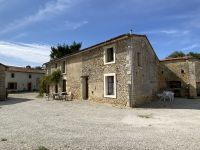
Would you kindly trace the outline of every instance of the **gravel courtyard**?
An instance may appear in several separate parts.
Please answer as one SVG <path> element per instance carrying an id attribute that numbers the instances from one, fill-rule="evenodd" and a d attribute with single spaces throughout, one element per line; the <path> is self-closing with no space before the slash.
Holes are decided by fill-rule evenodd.
<path id="1" fill-rule="evenodd" d="M 153 102 L 144 106 L 143 108 L 134 108 L 136 109 L 112 107 L 111 105 L 93 103 L 86 101 L 69 101 L 65 102 L 57 101 L 47 101 L 43 99 L 36 98 L 37 94 L 35 93 L 27 93 L 25 94 L 11 94 L 9 101 L 0 102 L 0 150 L 36 150 L 39 146 L 43 146 L 51 150 L 74 149 L 93 149 L 91 150 L 97 149 L 101 150 L 114 149 L 120 150 L 125 149 L 144 149 L 148 150 L 163 149 L 169 150 L 174 149 L 183 149 L 200 150 L 200 99 L 193 100 L 183 99 L 176 99 L 174 104 L 172 104 L 161 102 Z"/>

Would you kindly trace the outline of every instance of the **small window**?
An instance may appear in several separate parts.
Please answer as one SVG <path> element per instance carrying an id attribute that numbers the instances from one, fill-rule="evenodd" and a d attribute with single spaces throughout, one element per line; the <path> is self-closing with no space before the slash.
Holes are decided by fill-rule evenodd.
<path id="1" fill-rule="evenodd" d="M 139 51 L 137 54 L 137 62 L 138 66 L 142 67 L 141 66 L 141 53 Z"/>
<path id="2" fill-rule="evenodd" d="M 30 73 L 29 75 L 29 79 L 33 78 L 32 77 Z"/>
<path id="3" fill-rule="evenodd" d="M 110 48 L 106 48 L 104 52 L 104 64 L 108 64 L 115 63 L 115 51 L 114 47 L 108 47 Z"/>
<path id="4" fill-rule="evenodd" d="M 66 73 L 66 63 L 67 62 L 63 61 L 62 69 L 62 73 Z"/>
<path id="5" fill-rule="evenodd" d="M 181 68 L 181 73 L 184 74 L 186 72 L 182 69 Z"/>
<path id="6" fill-rule="evenodd" d="M 116 81 L 115 74 L 105 74 L 104 77 L 104 97 L 116 98 Z"/>
<path id="7" fill-rule="evenodd" d="M 15 76 L 15 74 L 13 73 L 11 73 L 11 78 L 14 78 Z"/>
<path id="8" fill-rule="evenodd" d="M 57 70 L 57 64 L 56 62 L 55 67 Z"/>

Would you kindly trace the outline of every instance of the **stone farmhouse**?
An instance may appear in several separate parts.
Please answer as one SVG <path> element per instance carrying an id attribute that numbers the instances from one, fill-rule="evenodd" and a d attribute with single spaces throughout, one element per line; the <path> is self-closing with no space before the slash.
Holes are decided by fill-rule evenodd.
<path id="1" fill-rule="evenodd" d="M 181 58 L 175 58 L 167 59 L 160 61 L 159 81 L 159 85 L 160 89 L 167 89 L 171 91 L 174 91 L 176 96 L 186 97 L 193 98 L 200 96 L 200 60 L 198 59 L 193 58 L 189 57 L 185 57 Z"/>
<path id="2" fill-rule="evenodd" d="M 45 75 L 45 71 L 40 69 L 35 69 L 27 67 L 26 68 L 20 67 L 11 66 L 7 66 L 7 68 L 5 72 L 5 86 L 9 92 L 13 92 L 28 91 L 38 91 L 39 89 L 39 82 L 41 78 Z"/>
<path id="3" fill-rule="evenodd" d="M 51 74 L 55 69 L 60 69 L 62 73 L 62 79 L 58 85 L 51 85 L 48 90 L 52 93 L 65 91 L 72 92 L 74 99 L 78 99 L 94 101 L 103 102 L 119 105 L 134 107 L 138 106 L 145 102 L 153 99 L 159 89 L 158 84 L 158 78 L 159 60 L 154 51 L 148 39 L 145 35 L 128 34 L 124 34 L 106 41 L 82 50 L 76 53 L 69 55 L 63 57 L 63 58 L 51 60 L 51 61 L 45 64 L 47 69 L 47 74 Z"/>

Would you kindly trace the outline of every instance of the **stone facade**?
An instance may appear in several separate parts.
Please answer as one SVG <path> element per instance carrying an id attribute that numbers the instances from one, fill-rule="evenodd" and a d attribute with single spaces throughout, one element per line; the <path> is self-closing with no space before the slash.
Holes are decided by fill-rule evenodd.
<path id="1" fill-rule="evenodd" d="M 192 58 L 184 57 L 186 58 L 181 58 L 167 59 L 160 62 L 159 77 L 159 86 L 161 90 L 166 89 L 174 91 L 176 94 L 176 96 L 188 97 L 193 98 L 197 97 L 197 85 L 200 80 L 199 81 L 200 71 L 200 60 Z"/>
<path id="2" fill-rule="evenodd" d="M 5 74 L 6 66 L 5 66 L 2 64 L 0 64 L 0 100 L 5 100 L 6 99 L 6 95 L 5 80 Z"/>
<path id="3" fill-rule="evenodd" d="M 47 74 L 51 73 L 56 69 L 62 70 L 64 63 L 65 65 L 66 71 L 63 75 L 62 79 L 58 86 L 58 92 L 62 92 L 63 82 L 66 82 L 67 92 L 72 92 L 74 99 L 80 100 L 85 99 L 85 93 L 87 93 L 87 99 L 91 101 L 95 101 L 104 103 L 108 103 L 116 105 L 127 106 L 135 107 L 141 104 L 154 98 L 156 92 L 158 87 L 157 80 L 158 65 L 159 61 L 146 36 L 125 34 L 125 35 L 120 36 L 96 45 L 81 51 L 75 54 L 63 57 L 63 58 L 51 61 L 46 63 L 47 69 Z M 115 80 L 115 88 L 116 92 L 114 96 L 110 97 L 105 95 L 106 82 L 106 75 L 112 74 Z M 114 55 L 115 61 L 112 63 L 105 63 L 105 50 L 111 47 L 114 48 Z M 50 85 L 50 92 L 55 92 L 55 85 Z M 87 88 L 89 90 L 84 90 Z M 84 85 L 87 83 L 87 86 Z"/>
<path id="4" fill-rule="evenodd" d="M 26 68 L 21 67 L 7 66 L 7 68 L 5 74 L 5 86 L 8 90 L 8 92 L 12 92 L 29 91 L 38 91 L 39 89 L 39 80 L 45 75 L 45 71 L 40 69 Z"/>

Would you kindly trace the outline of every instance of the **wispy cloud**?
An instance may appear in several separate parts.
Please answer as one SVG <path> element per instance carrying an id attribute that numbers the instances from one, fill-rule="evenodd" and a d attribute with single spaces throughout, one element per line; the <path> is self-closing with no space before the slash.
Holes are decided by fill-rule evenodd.
<path id="1" fill-rule="evenodd" d="M 167 30 L 158 30 L 148 31 L 145 33 L 150 34 L 165 34 L 171 36 L 181 36 L 189 34 L 191 32 L 188 30 L 182 30 L 171 29 Z"/>
<path id="2" fill-rule="evenodd" d="M 198 48 L 199 50 L 200 48 L 200 44 L 193 44 L 184 48 L 182 48 L 184 52 L 185 51 L 190 51 Z"/>
<path id="3" fill-rule="evenodd" d="M 0 55 L 2 56 L 11 58 L 18 59 L 22 61 L 39 64 L 43 64 L 43 63 L 48 61 L 49 59 L 50 50 L 50 46 L 46 45 L 32 44 L 18 43 L 14 43 L 2 41 L 0 41 Z M 12 63 L 12 60 L 11 60 L 6 62 L 11 63 Z"/>
<path id="4" fill-rule="evenodd" d="M 19 20 L 19 19 L 7 25 L 6 26 L 5 28 L 1 29 L 1 34 L 10 32 L 17 29 L 27 26 L 27 25 L 41 21 L 50 19 L 50 18 L 70 9 L 72 7 L 76 4 L 77 0 L 57 0 L 55 1 L 51 0 L 50 2 L 46 3 L 44 7 L 41 9 L 40 9 L 34 14 L 28 16 Z"/>
<path id="5" fill-rule="evenodd" d="M 79 28 L 84 25 L 88 24 L 88 21 L 74 22 L 72 22 L 66 21 L 64 27 L 66 30 L 75 30 Z"/>

